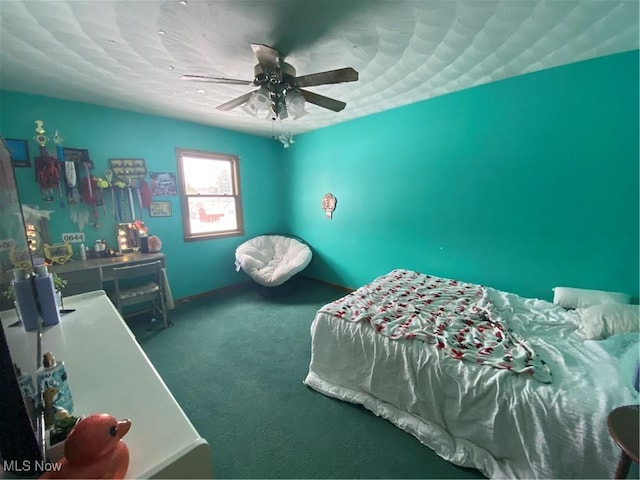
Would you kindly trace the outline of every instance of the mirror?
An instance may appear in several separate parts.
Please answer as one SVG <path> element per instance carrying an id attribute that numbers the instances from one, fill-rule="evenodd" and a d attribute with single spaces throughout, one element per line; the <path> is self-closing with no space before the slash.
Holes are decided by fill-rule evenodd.
<path id="1" fill-rule="evenodd" d="M 135 223 L 131 222 L 129 223 L 119 223 L 116 225 L 116 229 L 118 248 L 119 253 L 126 253 L 139 252 L 141 245 L 139 227 L 144 223 L 140 222 Z"/>
<path id="2" fill-rule="evenodd" d="M 42 412 L 33 408 L 33 400 L 23 397 L 19 382 L 18 374 L 14 367 L 14 358 L 8 344 L 5 329 L 22 328 L 20 324 L 13 326 L 6 324 L 7 310 L 14 305 L 5 303 L 0 312 L 0 406 L 0 455 L 3 461 L 3 468 L 30 475 L 39 473 L 37 466 L 41 464 L 44 458 L 44 424 Z M 12 272 L 16 264 L 24 268 L 29 272 L 33 271 L 28 239 L 18 193 L 11 155 L 3 138 L 0 136 L 0 287 L 4 292 L 12 277 Z M 21 357 L 33 358 L 38 366 L 39 358 L 39 332 L 32 332 L 36 337 L 34 352 L 19 352 Z"/>

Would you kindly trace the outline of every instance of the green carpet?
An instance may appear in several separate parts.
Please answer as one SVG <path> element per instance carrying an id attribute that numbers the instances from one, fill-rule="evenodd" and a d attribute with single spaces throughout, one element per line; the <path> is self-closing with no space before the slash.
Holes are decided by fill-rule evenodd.
<path id="1" fill-rule="evenodd" d="M 310 359 L 310 325 L 319 307 L 345 294 L 343 290 L 300 277 L 295 289 L 284 296 L 264 297 L 251 287 L 229 293 L 215 295 L 177 306 L 169 315 L 175 326 L 165 330 L 148 332 L 149 323 L 143 316 L 129 320 L 129 324 L 145 352 L 198 431 L 211 444 L 214 474 L 218 478 L 484 478 L 478 471 L 455 466 L 443 460 L 412 436 L 359 406 L 329 398 L 307 387 L 302 383 L 307 373 Z"/>

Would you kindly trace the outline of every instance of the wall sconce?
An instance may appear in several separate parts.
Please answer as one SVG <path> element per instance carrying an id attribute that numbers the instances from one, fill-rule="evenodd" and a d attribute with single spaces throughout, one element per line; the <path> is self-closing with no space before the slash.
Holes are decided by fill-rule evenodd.
<path id="1" fill-rule="evenodd" d="M 330 193 L 326 193 L 322 199 L 322 208 L 325 212 L 327 218 L 332 219 L 332 215 L 334 210 L 335 210 L 337 201 L 336 197 Z"/>

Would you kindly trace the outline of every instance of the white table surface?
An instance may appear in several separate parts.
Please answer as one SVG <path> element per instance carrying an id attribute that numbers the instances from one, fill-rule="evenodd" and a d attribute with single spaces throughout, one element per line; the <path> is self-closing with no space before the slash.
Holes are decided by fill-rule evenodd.
<path id="1" fill-rule="evenodd" d="M 52 352 L 58 361 L 64 361 L 74 404 L 74 415 L 86 416 L 95 413 L 108 413 L 119 419 L 129 418 L 132 423 L 131 429 L 123 439 L 130 451 L 130 464 L 127 474 L 128 478 L 168 477 L 173 478 L 212 478 L 212 469 L 209 445 L 197 432 L 136 341 L 127 325 L 103 291 L 96 291 L 64 298 L 64 308 L 76 310 L 63 316 L 59 325 L 46 328 L 43 333 L 42 352 Z M 35 374 L 37 332 L 25 332 L 22 326 L 8 326 L 16 321 L 15 311 L 3 311 L 0 315 L 13 358 L 24 372 Z M 170 330 L 161 334 L 172 334 Z"/>

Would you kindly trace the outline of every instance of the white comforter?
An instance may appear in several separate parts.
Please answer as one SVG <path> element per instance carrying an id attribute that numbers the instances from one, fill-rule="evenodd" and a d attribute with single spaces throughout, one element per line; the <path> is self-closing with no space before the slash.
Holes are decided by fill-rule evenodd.
<path id="1" fill-rule="evenodd" d="M 620 451 L 607 431 L 607 414 L 619 405 L 639 403 L 638 394 L 631 388 L 634 365 L 638 357 L 638 334 L 617 335 L 604 341 L 583 341 L 576 331 L 580 321 L 578 315 L 544 301 L 524 298 L 487 288 L 488 294 L 505 322 L 532 345 L 536 352 L 548 362 L 553 375 L 553 383 L 549 385 L 537 382 L 530 377 L 454 359 L 425 343 L 391 339 L 379 334 L 366 322 L 354 323 L 320 311 L 311 325 L 312 357 L 305 384 L 329 396 L 362 405 L 415 436 L 445 459 L 461 466 L 477 468 L 490 478 L 612 478 Z"/>

